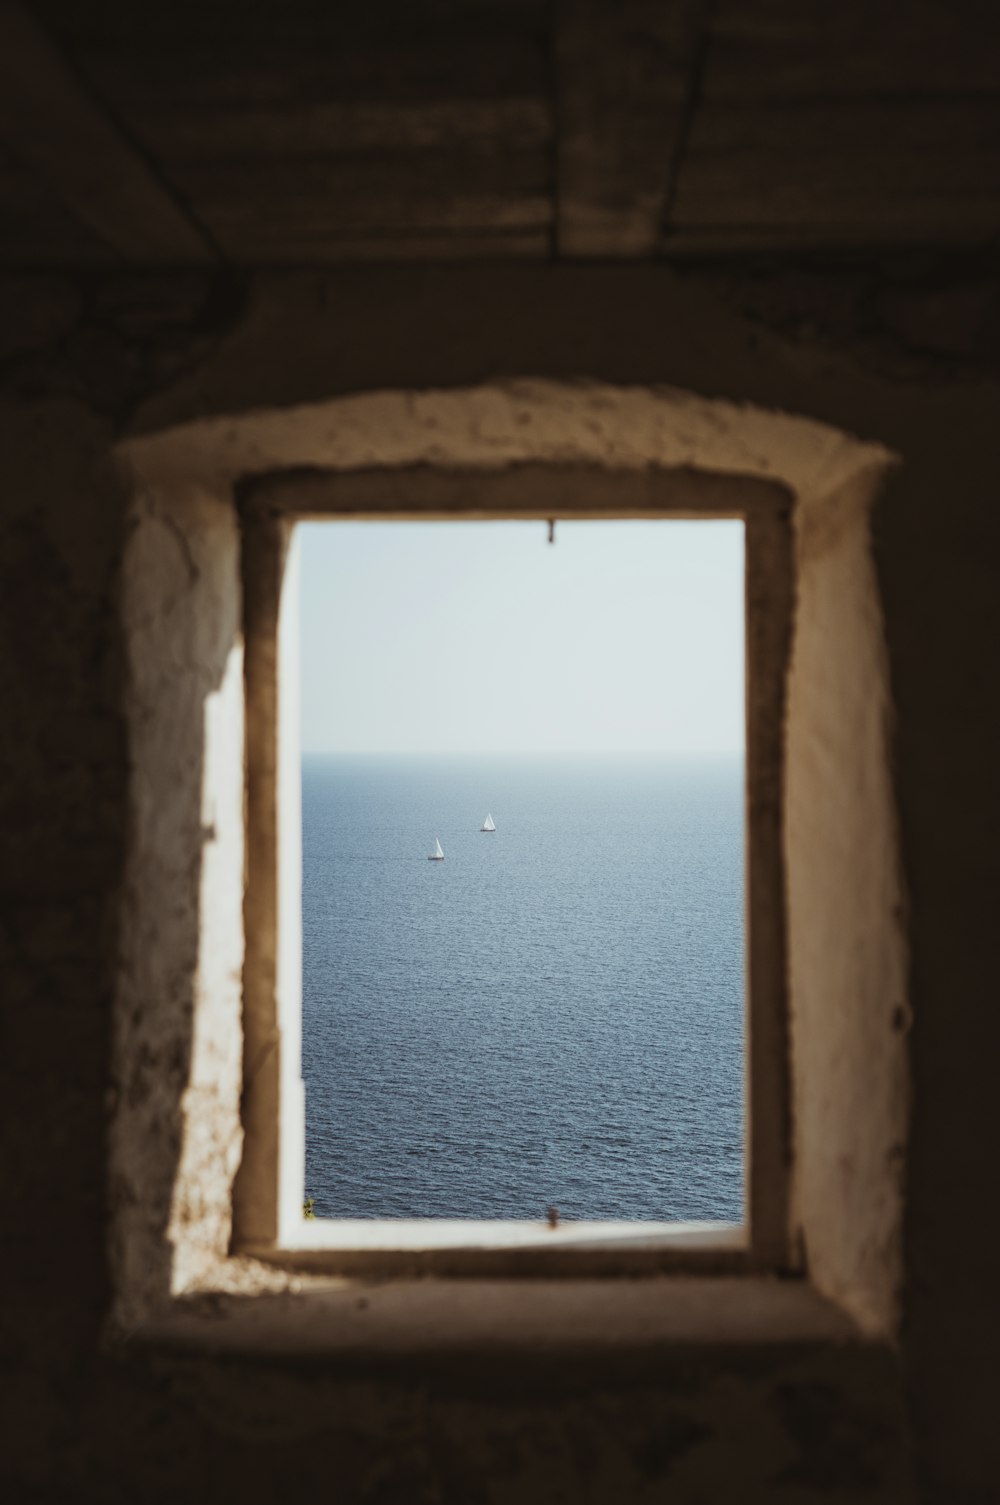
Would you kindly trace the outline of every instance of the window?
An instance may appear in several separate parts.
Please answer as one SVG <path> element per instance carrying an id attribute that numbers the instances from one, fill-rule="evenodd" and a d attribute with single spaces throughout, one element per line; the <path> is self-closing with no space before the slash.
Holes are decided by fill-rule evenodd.
<path id="1" fill-rule="evenodd" d="M 249 487 L 244 499 L 249 771 L 248 962 L 248 1060 L 261 1056 L 253 1021 L 282 1042 L 272 1061 L 271 1081 L 255 1083 L 265 1105 L 259 1122 L 248 1099 L 244 1190 L 257 1158 L 268 1169 L 267 1194 L 242 1203 L 256 1214 L 241 1221 L 241 1245 L 254 1249 L 324 1251 L 331 1269 L 367 1259 L 393 1267 L 416 1258 L 436 1269 L 479 1267 L 547 1268 L 553 1259 L 590 1270 L 624 1258 L 633 1268 L 662 1268 L 700 1258 L 730 1263 L 783 1258 L 785 1211 L 784 1080 L 783 910 L 772 898 L 780 864 L 781 718 L 789 636 L 790 524 L 787 497 L 776 487 L 734 482 L 729 490 L 716 478 L 663 476 L 659 489 L 644 475 L 640 504 L 634 499 L 635 477 L 608 473 L 597 495 L 591 477 L 587 516 L 733 516 L 745 519 L 747 710 L 746 746 L 748 1063 L 746 1228 L 640 1222 L 570 1222 L 551 1230 L 542 1222 L 449 1220 L 301 1223 L 303 1114 L 299 1060 L 299 861 L 294 528 L 297 517 L 355 515 L 362 497 L 375 515 L 384 515 L 389 494 L 396 515 L 465 515 L 468 509 L 494 517 L 558 515 L 552 492 L 571 494 L 574 477 L 559 468 L 537 467 L 455 487 L 455 477 L 430 471 L 405 477 L 350 472 L 302 483 L 284 480 Z"/>
<path id="2" fill-rule="evenodd" d="M 208 420 L 130 441 L 122 448 L 135 506 L 123 567 L 122 627 L 128 662 L 131 823 L 121 924 L 115 1055 L 119 1088 L 112 1122 L 117 1318 L 130 1326 L 177 1294 L 247 1281 L 240 1250 L 298 1269 L 605 1273 L 795 1267 L 873 1332 L 892 1332 L 896 1318 L 907 1113 L 907 998 L 902 886 L 891 778 L 891 703 L 868 515 L 893 456 L 815 421 L 658 389 L 529 382 L 438 393 L 365 393 L 314 406 Z M 572 1243 L 569 1228 L 505 1250 L 497 1241 L 384 1248 L 306 1248 L 301 1237 L 302 1109 L 298 1072 L 297 775 L 292 527 L 295 517 L 459 517 L 742 517 L 746 518 L 748 725 L 749 1243 L 619 1236 Z"/>

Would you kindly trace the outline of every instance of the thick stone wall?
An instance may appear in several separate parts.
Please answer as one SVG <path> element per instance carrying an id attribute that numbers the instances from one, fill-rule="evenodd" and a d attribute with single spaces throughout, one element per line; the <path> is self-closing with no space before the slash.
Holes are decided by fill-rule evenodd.
<path id="1" fill-rule="evenodd" d="M 715 267 L 676 278 L 656 268 L 403 268 L 233 282 L 170 277 L 29 279 L 4 286 L 0 605 L 3 616 L 3 1137 L 4 1254 L 15 1285 L 4 1322 L 5 1401 L 0 1481 L 10 1500 L 205 1500 L 234 1489 L 257 1501 L 318 1484 L 347 1500 L 834 1500 L 907 1498 L 910 1454 L 923 1498 L 957 1505 L 990 1500 L 1000 1468 L 992 1409 L 997 1331 L 991 1232 L 998 1026 L 991 955 L 998 887 L 996 648 L 1000 395 L 994 382 L 996 288 L 962 268 L 894 273 L 869 266 L 864 276 L 769 266 L 759 277 Z M 663 1355 L 654 1365 L 583 1354 L 573 1365 L 493 1366 L 469 1354 L 448 1370 L 421 1363 L 335 1372 L 317 1360 L 203 1358 L 107 1347 L 101 1335 L 112 1292 L 107 1136 L 115 1105 L 112 1038 L 130 814 L 121 582 L 132 505 L 108 461 L 113 443 L 202 418 L 385 388 L 448 387 L 523 376 L 659 384 L 808 415 L 894 449 L 904 462 L 876 507 L 874 531 L 893 703 L 894 786 L 907 889 L 912 1127 L 905 1167 L 903 1332 L 898 1358 L 874 1348 Z"/>

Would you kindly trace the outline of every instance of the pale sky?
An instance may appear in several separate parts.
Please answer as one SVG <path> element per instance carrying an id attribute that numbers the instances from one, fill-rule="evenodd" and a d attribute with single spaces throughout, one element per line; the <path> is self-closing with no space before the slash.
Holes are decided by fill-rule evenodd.
<path id="1" fill-rule="evenodd" d="M 557 522 L 555 545 L 548 545 L 545 523 L 312 523 L 300 525 L 302 624 L 302 738 L 304 751 L 450 753 L 517 752 L 571 753 L 736 751 L 743 747 L 743 528 L 740 522 Z"/>

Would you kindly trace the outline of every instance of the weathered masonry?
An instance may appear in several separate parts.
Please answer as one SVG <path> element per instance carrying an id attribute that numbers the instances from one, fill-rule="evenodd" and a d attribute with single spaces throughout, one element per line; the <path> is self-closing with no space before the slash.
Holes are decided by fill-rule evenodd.
<path id="1" fill-rule="evenodd" d="M 821 425 L 663 390 L 534 382 L 442 392 L 380 394 L 189 426 L 124 446 L 139 509 L 124 568 L 133 681 L 142 689 L 131 709 L 137 841 L 129 855 L 131 901 L 124 948 L 130 967 L 118 1047 L 122 1069 L 174 1046 L 192 1054 L 191 1078 L 206 1090 L 185 1089 L 178 1107 L 184 1150 L 161 1173 L 166 1202 L 149 1243 L 149 1163 L 136 1162 L 156 1084 L 120 1112 L 113 1131 L 121 1177 L 137 1180 L 120 1225 L 126 1267 L 152 1271 L 166 1221 L 175 1264 L 171 1289 L 226 1280 L 210 1266 L 234 1248 L 303 1268 L 374 1273 L 414 1269 L 485 1274 L 609 1274 L 718 1269 L 800 1272 L 807 1245 L 811 1279 L 844 1302 L 867 1331 L 888 1335 L 896 1324 L 901 1204 L 898 1149 L 907 1128 L 902 1032 L 877 1025 L 906 1006 L 895 817 L 888 770 L 887 688 L 877 595 L 868 542 L 868 511 L 893 458 Z M 407 1257 L 332 1251 L 328 1229 L 302 1229 L 302 1118 L 299 1052 L 298 812 L 293 584 L 282 581 L 294 515 L 469 515 L 744 515 L 748 559 L 749 1221 L 747 1247 L 637 1244 L 635 1228 L 581 1248 L 573 1230 L 491 1258 L 466 1248 Z M 200 805 L 215 837 L 208 847 L 199 831 L 186 862 L 200 876 L 194 1026 L 186 1008 L 149 1016 L 136 1006 L 135 987 L 150 966 L 167 968 L 177 939 L 163 923 L 163 893 L 154 881 L 160 831 L 146 817 L 175 799 L 182 769 L 203 763 Z M 158 547 L 166 527 L 211 549 L 181 601 L 168 583 L 167 614 L 156 612 Z M 169 646 L 177 634 L 216 643 L 219 683 L 203 710 L 204 687 L 174 664 Z M 248 749 L 247 841 L 242 828 L 243 743 Z M 828 1169 L 845 1158 L 857 1165 L 848 1187 Z M 242 1099 L 236 1053 L 219 1047 L 243 1036 Z M 811 753 L 819 724 L 826 729 L 822 768 Z M 845 840 L 846 810 L 854 804 L 858 830 Z M 125 1311 L 144 1298 L 125 1281 Z M 239 919 L 246 873 L 246 950 Z M 244 644 L 247 705 L 240 695 Z M 294 1252 L 311 1231 L 309 1254 Z"/>

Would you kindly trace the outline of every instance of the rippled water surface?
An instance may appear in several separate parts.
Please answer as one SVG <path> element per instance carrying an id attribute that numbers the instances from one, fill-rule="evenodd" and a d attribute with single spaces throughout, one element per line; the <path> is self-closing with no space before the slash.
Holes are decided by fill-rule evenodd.
<path id="1" fill-rule="evenodd" d="M 740 1218 L 742 1214 L 743 930 L 742 762 L 735 758 L 601 760 L 311 757 L 303 765 L 304 1074 L 307 1088 L 306 1187 L 322 1217 L 447 1216 L 539 1218 L 552 1203 L 568 1218 Z M 427 861 L 439 836 L 446 860 Z M 497 833 L 479 833 L 488 810 Z"/>

